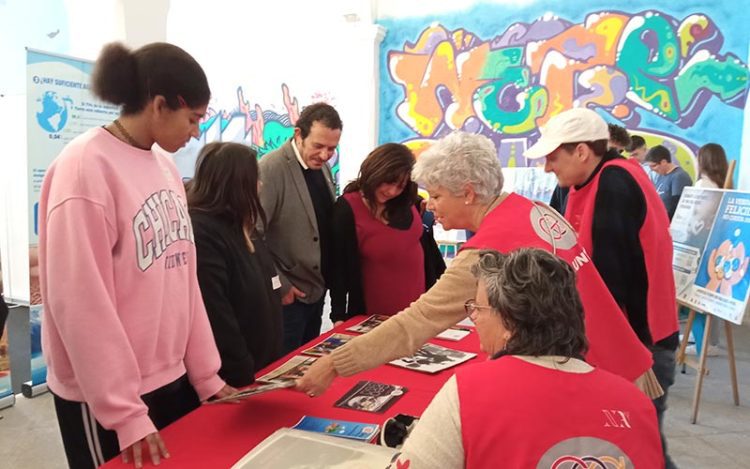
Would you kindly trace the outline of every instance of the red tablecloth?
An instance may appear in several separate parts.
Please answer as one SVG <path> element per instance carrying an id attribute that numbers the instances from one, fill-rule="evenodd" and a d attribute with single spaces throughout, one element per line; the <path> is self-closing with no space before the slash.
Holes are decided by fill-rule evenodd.
<path id="1" fill-rule="evenodd" d="M 390 365 L 385 365 L 349 378 L 337 378 L 323 396 L 312 398 L 290 389 L 284 389 L 250 397 L 238 404 L 224 404 L 204 405 L 160 432 L 171 455 L 170 459 L 162 461 L 160 467 L 171 468 L 229 468 L 263 440 L 280 428 L 293 426 L 305 415 L 327 418 L 381 424 L 390 417 L 400 413 L 419 416 L 429 404 L 436 393 L 455 371 L 457 366 L 435 374 L 427 374 Z M 361 380 L 367 380 L 405 386 L 408 390 L 395 404 L 382 414 L 351 410 L 334 407 L 334 403 Z M 474 331 L 459 342 L 434 339 L 429 341 L 453 349 L 478 353 L 478 357 L 458 366 L 465 366 L 487 357 L 479 352 L 478 334 Z M 291 357 L 335 332 L 357 335 L 343 330 L 363 320 L 366 316 L 359 316 L 350 320 L 255 374 L 259 376 L 279 366 Z M 119 457 L 105 464 L 106 468 L 133 467 L 122 463 Z"/>

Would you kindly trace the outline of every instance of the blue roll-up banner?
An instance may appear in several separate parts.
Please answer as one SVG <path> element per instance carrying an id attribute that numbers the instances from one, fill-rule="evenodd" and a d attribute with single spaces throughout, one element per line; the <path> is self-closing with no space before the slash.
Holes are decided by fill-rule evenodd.
<path id="1" fill-rule="evenodd" d="M 46 382 L 46 367 L 41 350 L 41 327 L 43 310 L 39 280 L 38 251 L 38 209 L 41 187 L 46 170 L 67 143 L 90 128 L 110 123 L 120 113 L 118 108 L 101 102 L 94 98 L 90 91 L 90 78 L 94 64 L 90 61 L 33 50 L 27 50 L 27 128 L 29 195 L 29 251 L 30 275 L 31 382 L 25 385 L 23 391 L 25 395 L 36 394 L 32 391 Z"/>

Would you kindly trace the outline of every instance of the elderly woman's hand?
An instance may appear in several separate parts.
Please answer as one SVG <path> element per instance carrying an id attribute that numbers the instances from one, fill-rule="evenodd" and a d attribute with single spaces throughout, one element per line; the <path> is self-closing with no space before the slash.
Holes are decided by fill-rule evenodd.
<path id="1" fill-rule="evenodd" d="M 331 356 L 326 355 L 318 359 L 305 373 L 302 378 L 296 380 L 296 389 L 307 394 L 311 397 L 317 397 L 327 390 L 333 380 L 337 375 Z"/>

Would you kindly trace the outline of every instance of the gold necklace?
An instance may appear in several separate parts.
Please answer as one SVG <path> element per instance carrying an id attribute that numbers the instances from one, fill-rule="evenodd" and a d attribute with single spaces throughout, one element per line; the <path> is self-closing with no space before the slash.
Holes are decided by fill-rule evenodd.
<path id="1" fill-rule="evenodd" d="M 118 119 L 115 119 L 113 122 L 116 127 L 125 139 L 127 143 L 139 149 L 146 150 L 150 150 L 150 148 L 145 148 L 142 146 L 131 136 Z"/>

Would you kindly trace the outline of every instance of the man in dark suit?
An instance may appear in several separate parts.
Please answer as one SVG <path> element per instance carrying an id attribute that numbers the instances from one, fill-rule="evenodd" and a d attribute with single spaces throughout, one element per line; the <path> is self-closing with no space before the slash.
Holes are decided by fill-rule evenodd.
<path id="1" fill-rule="evenodd" d="M 337 111 L 327 103 L 317 103 L 304 108 L 295 125 L 293 137 L 278 149 L 260 159 L 260 197 L 267 219 L 267 225 L 260 228 L 273 255 L 279 275 L 282 296 L 285 352 L 290 351 L 319 336 L 326 288 L 326 277 L 330 248 L 330 216 L 335 196 L 335 187 L 330 169 L 326 163 L 333 155 L 338 145 L 343 127 Z"/>

